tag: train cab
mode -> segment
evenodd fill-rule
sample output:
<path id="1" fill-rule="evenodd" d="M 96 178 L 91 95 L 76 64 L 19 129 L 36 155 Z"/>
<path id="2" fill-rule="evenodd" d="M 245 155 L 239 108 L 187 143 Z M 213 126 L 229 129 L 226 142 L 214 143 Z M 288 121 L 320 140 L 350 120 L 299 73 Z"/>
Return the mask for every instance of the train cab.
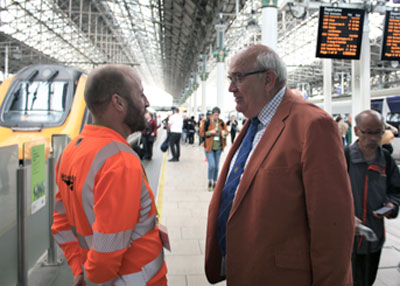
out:
<path id="1" fill-rule="evenodd" d="M 55 134 L 65 134 L 72 138 L 78 135 L 84 125 L 90 121 L 90 114 L 86 106 L 84 99 L 84 89 L 87 77 L 85 73 L 75 68 L 70 68 L 60 65 L 32 65 L 22 69 L 16 75 L 5 80 L 0 87 L 0 146 L 19 144 L 19 156 L 20 160 L 29 158 L 29 154 L 24 154 L 23 149 L 24 143 L 39 140 L 45 140 L 45 145 L 46 155 L 49 155 L 51 138 Z"/>

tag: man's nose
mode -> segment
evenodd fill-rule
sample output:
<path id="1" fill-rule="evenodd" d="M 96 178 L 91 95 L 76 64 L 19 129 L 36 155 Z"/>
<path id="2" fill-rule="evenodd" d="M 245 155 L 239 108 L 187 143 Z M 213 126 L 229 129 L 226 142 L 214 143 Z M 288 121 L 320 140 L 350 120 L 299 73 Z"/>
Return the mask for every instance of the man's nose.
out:
<path id="1" fill-rule="evenodd" d="M 237 90 L 237 86 L 235 85 L 233 81 L 231 81 L 229 85 L 228 91 L 231 92 L 233 92 Z"/>
<path id="2" fill-rule="evenodd" d="M 144 94 L 143 97 L 144 104 L 146 108 L 150 106 L 149 102 L 146 96 Z"/>

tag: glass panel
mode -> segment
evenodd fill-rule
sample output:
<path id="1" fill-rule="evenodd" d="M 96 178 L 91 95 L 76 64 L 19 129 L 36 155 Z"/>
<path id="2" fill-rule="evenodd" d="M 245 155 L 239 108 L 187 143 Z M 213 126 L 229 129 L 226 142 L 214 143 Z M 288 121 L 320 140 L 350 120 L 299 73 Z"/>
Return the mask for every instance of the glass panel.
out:
<path id="1" fill-rule="evenodd" d="M 17 281 L 17 270 L 18 266 L 17 255 L 17 250 L 16 203 L 16 198 L 17 182 L 16 175 L 19 163 L 18 156 L 18 145 L 11 145 L 13 146 L 0 147 L 0 254 L 0 267 L 1 271 L 0 280 L 0 285 L 16 285 Z"/>
<path id="2" fill-rule="evenodd" d="M 44 144 L 45 148 L 45 157 L 47 160 L 50 150 L 50 141 L 44 138 L 43 139 L 34 141 L 25 142 L 23 145 L 23 158 L 24 166 L 27 166 L 31 161 L 31 155 L 32 157 L 31 151 L 32 147 L 38 145 Z"/>
<path id="3" fill-rule="evenodd" d="M 42 256 L 49 246 L 49 215 L 47 195 L 48 185 L 48 174 L 47 170 L 48 166 L 46 161 L 45 169 L 46 173 L 45 180 L 45 205 L 39 209 L 33 214 L 31 209 L 32 205 L 32 190 L 28 190 L 26 195 L 27 205 L 27 246 L 28 252 L 27 256 L 28 262 L 28 268 L 32 268 L 40 256 Z M 30 165 L 26 167 L 28 167 L 27 186 L 32 186 L 32 177 L 29 175 L 32 171 L 32 166 Z"/>
<path id="4" fill-rule="evenodd" d="M 68 81 L 62 81 L 52 82 L 48 81 L 19 81 L 7 99 L 6 105 L 8 106 L 5 111 L 2 120 L 6 122 L 12 123 L 13 126 L 20 127 L 28 125 L 37 124 L 55 123 L 60 122 L 63 118 L 65 107 L 65 103 L 68 87 Z"/>
<path id="5" fill-rule="evenodd" d="M 59 157 L 68 143 L 70 142 L 70 138 L 68 135 L 58 134 L 57 134 L 52 136 L 52 153 L 54 158 L 55 156 L 57 162 Z"/>

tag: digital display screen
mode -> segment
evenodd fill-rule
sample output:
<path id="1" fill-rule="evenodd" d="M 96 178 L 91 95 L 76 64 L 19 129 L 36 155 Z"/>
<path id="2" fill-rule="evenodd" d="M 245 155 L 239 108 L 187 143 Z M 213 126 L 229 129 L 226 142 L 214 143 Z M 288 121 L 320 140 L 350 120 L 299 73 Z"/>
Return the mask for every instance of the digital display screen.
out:
<path id="1" fill-rule="evenodd" d="M 400 11 L 386 11 L 382 42 L 381 51 L 381 60 L 385 60 L 398 61 L 400 60 Z"/>
<path id="2" fill-rule="evenodd" d="M 316 57 L 324 58 L 347 59 L 359 59 L 360 55 L 362 36 L 365 10 L 359 9 L 332 7 L 320 7 L 320 8 L 317 44 Z"/>

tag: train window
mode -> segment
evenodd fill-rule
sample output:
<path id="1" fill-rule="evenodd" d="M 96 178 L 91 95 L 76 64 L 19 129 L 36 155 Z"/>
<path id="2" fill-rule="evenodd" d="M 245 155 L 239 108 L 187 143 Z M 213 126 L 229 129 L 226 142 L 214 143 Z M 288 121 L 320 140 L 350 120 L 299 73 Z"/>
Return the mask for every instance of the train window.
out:
<path id="1" fill-rule="evenodd" d="M 65 102 L 65 94 L 67 91 L 68 81 L 21 81 L 10 95 L 8 100 L 9 104 L 7 104 L 2 117 L 2 121 L 13 123 L 15 124 L 27 122 L 31 123 L 56 123 L 62 120 L 64 116 Z"/>
<path id="2" fill-rule="evenodd" d="M 398 112 L 388 112 L 386 116 L 386 122 L 395 127 L 399 130 L 400 126 L 400 113 Z M 396 136 L 398 136 L 397 134 Z"/>

